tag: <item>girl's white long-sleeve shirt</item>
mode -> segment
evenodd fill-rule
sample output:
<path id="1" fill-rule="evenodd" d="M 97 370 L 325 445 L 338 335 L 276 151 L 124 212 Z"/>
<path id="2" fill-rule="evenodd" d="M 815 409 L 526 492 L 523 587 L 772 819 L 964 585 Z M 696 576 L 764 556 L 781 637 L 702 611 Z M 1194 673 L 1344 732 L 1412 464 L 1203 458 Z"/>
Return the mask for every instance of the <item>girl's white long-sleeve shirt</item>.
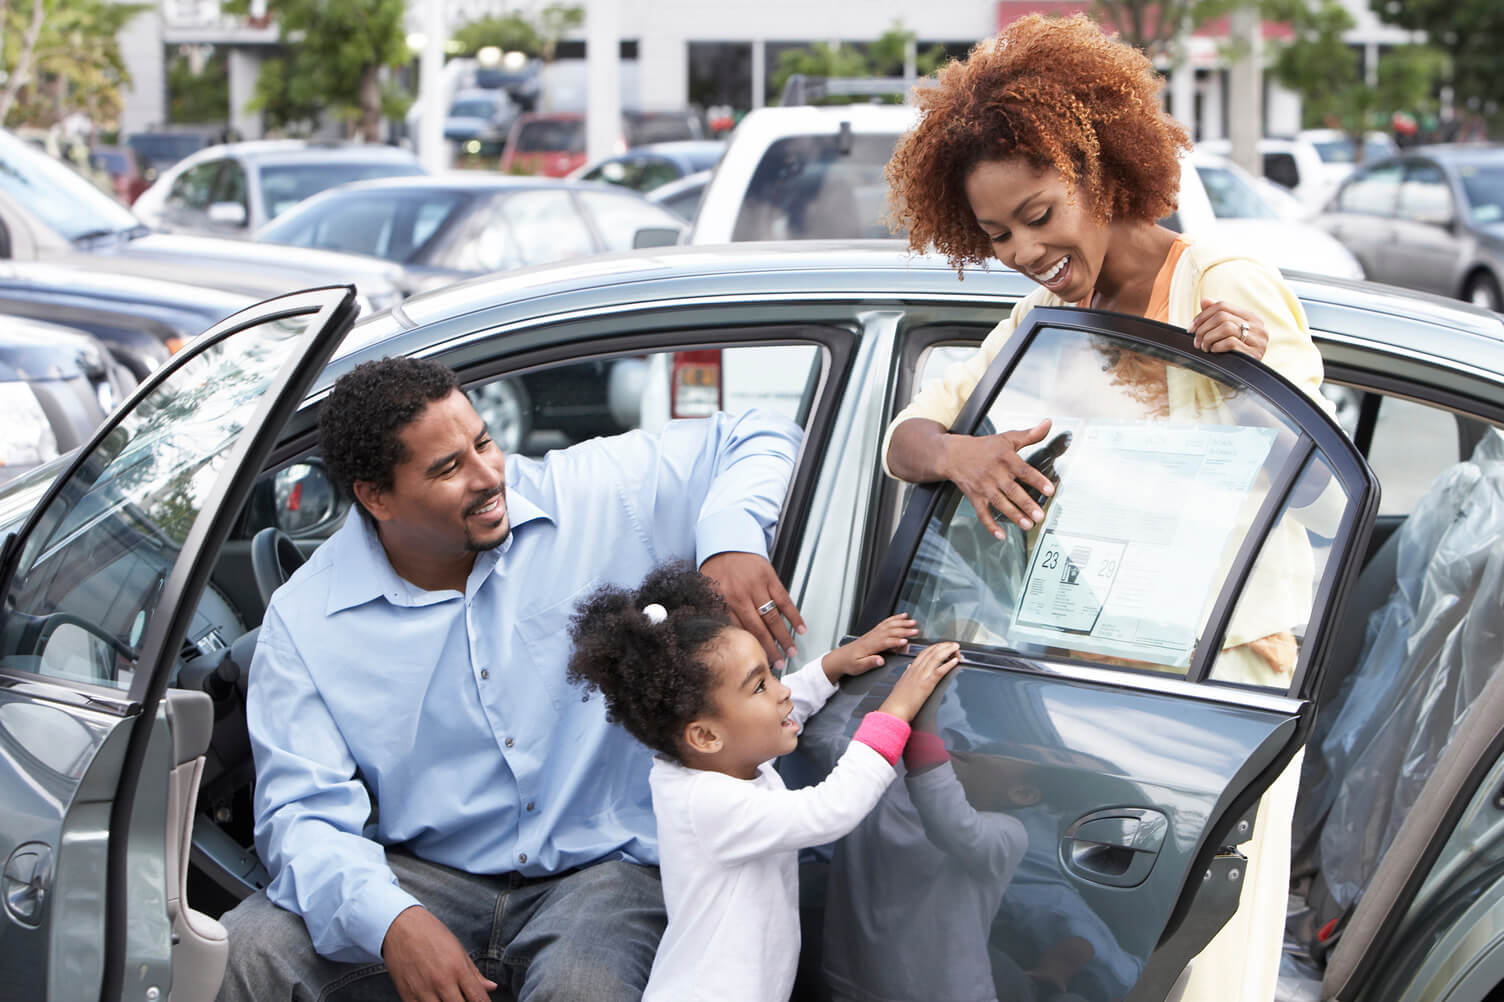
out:
<path id="1" fill-rule="evenodd" d="M 662 881 L 668 921 L 643 998 L 648 1002 L 785 1002 L 792 990 L 800 946 L 797 865 L 798 849 L 829 843 L 847 834 L 875 805 L 895 775 L 894 767 L 877 750 L 853 740 L 824 782 L 790 792 L 770 762 L 761 764 L 756 777 L 747 781 L 716 772 L 691 769 L 659 755 L 649 776 L 660 844 Z M 792 690 L 795 719 L 801 724 L 836 692 L 817 660 L 781 680 Z"/>

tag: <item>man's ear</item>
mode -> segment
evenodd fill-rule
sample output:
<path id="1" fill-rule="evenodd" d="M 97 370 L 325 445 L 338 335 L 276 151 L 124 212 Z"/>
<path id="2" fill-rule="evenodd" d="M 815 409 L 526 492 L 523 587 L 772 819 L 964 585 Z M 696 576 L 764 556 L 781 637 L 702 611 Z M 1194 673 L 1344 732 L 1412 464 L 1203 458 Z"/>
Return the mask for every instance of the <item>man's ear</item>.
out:
<path id="1" fill-rule="evenodd" d="M 386 520 L 392 516 L 386 505 L 386 492 L 379 486 L 373 482 L 365 481 L 354 481 L 352 485 L 352 491 L 358 504 L 362 505 L 371 516 L 380 522 Z"/>
<path id="2" fill-rule="evenodd" d="M 719 752 L 725 745 L 714 723 L 708 720 L 700 719 L 691 722 L 684 727 L 683 740 L 686 747 L 697 754 L 710 755 Z"/>

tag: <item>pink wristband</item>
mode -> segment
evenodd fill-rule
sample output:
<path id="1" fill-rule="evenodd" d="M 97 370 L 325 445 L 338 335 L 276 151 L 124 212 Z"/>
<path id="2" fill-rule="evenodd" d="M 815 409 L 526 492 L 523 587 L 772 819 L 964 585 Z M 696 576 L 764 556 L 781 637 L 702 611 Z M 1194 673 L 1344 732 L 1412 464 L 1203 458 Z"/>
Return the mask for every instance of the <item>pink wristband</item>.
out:
<path id="1" fill-rule="evenodd" d="M 926 731 L 912 731 L 902 755 L 907 768 L 917 770 L 938 765 L 949 760 L 948 751 L 942 739 L 936 734 Z"/>
<path id="2" fill-rule="evenodd" d="M 869 746 L 885 758 L 890 765 L 896 763 L 902 752 L 911 730 L 909 723 L 890 714 L 879 711 L 873 711 L 866 714 L 854 735 L 853 739 Z"/>

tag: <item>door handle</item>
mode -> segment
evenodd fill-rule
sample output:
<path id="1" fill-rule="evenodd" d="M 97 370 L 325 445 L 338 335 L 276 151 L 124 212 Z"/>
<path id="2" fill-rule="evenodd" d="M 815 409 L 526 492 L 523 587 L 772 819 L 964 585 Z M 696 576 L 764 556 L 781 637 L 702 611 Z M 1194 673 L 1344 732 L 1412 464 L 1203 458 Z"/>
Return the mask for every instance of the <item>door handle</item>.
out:
<path id="1" fill-rule="evenodd" d="M 1158 811 L 1144 808 L 1114 808 L 1094 812 L 1079 819 L 1068 827 L 1062 839 L 1061 856 L 1066 868 L 1077 875 L 1093 882 L 1119 887 L 1133 887 L 1143 882 L 1151 871 L 1168 832 L 1168 818 Z"/>

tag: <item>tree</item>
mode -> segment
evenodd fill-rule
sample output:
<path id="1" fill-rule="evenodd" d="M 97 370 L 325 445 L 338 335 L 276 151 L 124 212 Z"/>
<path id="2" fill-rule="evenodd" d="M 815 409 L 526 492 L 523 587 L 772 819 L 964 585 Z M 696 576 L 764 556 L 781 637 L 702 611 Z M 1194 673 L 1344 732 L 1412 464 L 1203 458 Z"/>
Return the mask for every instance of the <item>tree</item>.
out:
<path id="1" fill-rule="evenodd" d="M 172 123 L 210 123 L 223 121 L 230 104 L 227 54 L 224 46 L 216 46 L 212 54 L 196 68 L 190 56 L 182 52 L 176 54 L 168 61 L 166 69 L 168 99 L 167 120 Z"/>
<path id="2" fill-rule="evenodd" d="M 1393 112 L 1424 113 L 1433 109 L 1437 84 L 1445 69 L 1446 57 L 1438 50 L 1421 45 L 1399 46 L 1381 55 L 1373 84 L 1364 80 L 1357 52 L 1343 41 L 1343 34 L 1354 26 L 1353 18 L 1338 0 L 1320 0 L 1320 4 L 1309 4 L 1303 0 L 1265 0 L 1265 14 L 1291 24 L 1293 38 L 1277 43 L 1270 73 L 1283 85 L 1301 96 L 1306 126 L 1338 126 L 1355 139 L 1355 156 L 1362 157 L 1362 135 L 1370 129 L 1383 128 Z"/>
<path id="3" fill-rule="evenodd" d="M 494 47 L 503 51 L 521 51 L 531 58 L 541 54 L 542 42 L 537 30 L 532 23 L 520 14 L 515 12 L 501 16 L 490 16 L 464 25 L 454 32 L 452 38 L 462 56 L 473 56 L 483 48 Z"/>
<path id="4" fill-rule="evenodd" d="M 0 92 L 0 121 L 10 124 L 52 125 L 73 113 L 83 113 L 96 123 L 114 122 L 122 107 L 120 89 L 131 81 L 116 39 L 127 23 L 149 6 L 142 4 L 117 4 L 104 0 L 34 0 L 14 9 L 8 0 L 0 0 L 0 55 L 5 71 L 4 87 Z"/>
<path id="5" fill-rule="evenodd" d="M 401 116 L 408 100 L 396 85 L 383 81 L 383 69 L 405 66 L 410 59 L 404 26 L 405 1 L 399 0 L 266 0 L 266 10 L 278 23 L 283 55 L 264 62 L 251 106 L 265 112 L 269 126 L 297 131 L 312 125 L 326 108 L 340 118 L 358 123 L 357 132 L 368 142 L 381 142 L 384 118 Z M 250 0 L 231 0 L 224 8 L 233 13 L 248 14 Z"/>
<path id="6" fill-rule="evenodd" d="M 773 90 L 780 93 L 789 77 L 794 75 L 836 77 L 888 77 L 901 76 L 904 69 L 906 47 L 916 36 L 896 23 L 876 40 L 864 47 L 818 42 L 804 48 L 786 50 L 780 53 L 773 77 Z M 916 54 L 916 69 L 920 77 L 932 73 L 946 60 L 947 54 L 943 46 L 936 45 Z M 871 98 L 858 96 L 846 100 L 865 102 Z M 903 95 L 895 95 L 895 100 L 900 100 Z"/>
<path id="7" fill-rule="evenodd" d="M 1482 116 L 1496 127 L 1504 126 L 1504 107 L 1499 100 L 1504 91 L 1504 61 L 1498 56 L 1504 49 L 1504 7 L 1496 0 L 1370 0 L 1371 6 L 1382 20 L 1401 27 L 1425 32 L 1431 44 L 1444 51 L 1449 59 L 1447 78 L 1453 89 L 1457 104 Z"/>

